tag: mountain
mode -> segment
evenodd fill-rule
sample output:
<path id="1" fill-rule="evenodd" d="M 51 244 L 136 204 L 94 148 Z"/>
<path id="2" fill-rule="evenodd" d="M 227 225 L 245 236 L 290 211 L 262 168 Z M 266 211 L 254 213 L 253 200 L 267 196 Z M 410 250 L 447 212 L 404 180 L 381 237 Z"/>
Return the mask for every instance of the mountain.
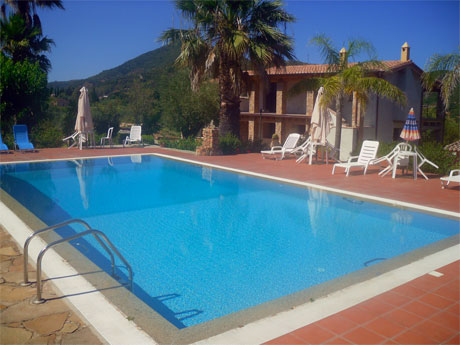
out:
<path id="1" fill-rule="evenodd" d="M 102 72 L 94 76 L 85 79 L 65 81 L 59 81 L 51 82 L 47 85 L 53 89 L 60 89 L 81 87 L 83 85 L 92 86 L 99 90 L 98 94 L 102 93 L 105 94 L 120 90 L 131 82 L 135 78 L 149 79 L 158 75 L 167 67 L 172 65 L 180 52 L 180 46 L 168 45 L 148 52 L 126 62 L 119 66 Z"/>

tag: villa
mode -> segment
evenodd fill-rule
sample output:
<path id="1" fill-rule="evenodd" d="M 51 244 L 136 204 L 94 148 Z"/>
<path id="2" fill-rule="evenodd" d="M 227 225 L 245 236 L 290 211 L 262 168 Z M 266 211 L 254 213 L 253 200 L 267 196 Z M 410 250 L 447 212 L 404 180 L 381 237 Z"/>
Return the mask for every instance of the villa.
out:
<path id="1" fill-rule="evenodd" d="M 304 92 L 292 97 L 288 97 L 288 92 L 291 87 L 302 79 L 323 76 L 329 73 L 327 64 L 304 64 L 267 69 L 268 87 L 264 87 L 264 83 L 254 71 L 248 71 L 250 82 L 247 94 L 241 100 L 240 135 L 243 140 L 250 140 L 261 139 L 268 143 L 275 132 L 282 143 L 290 132 L 302 133 L 308 132 L 316 95 L 313 91 Z M 406 42 L 401 48 L 401 56 L 400 60 L 381 61 L 387 69 L 374 71 L 375 76 L 386 80 L 400 88 L 407 95 L 407 105 L 404 109 L 393 103 L 376 95 L 371 95 L 366 109 L 361 110 L 354 96 L 345 100 L 343 111 L 343 120 L 341 146 L 341 158 L 345 159 L 357 145 L 360 122 L 364 120 L 364 133 L 363 138 L 387 142 L 397 140 L 406 119 L 409 108 L 414 108 L 418 123 L 422 124 L 422 131 L 429 127 L 438 138 L 442 137 L 444 118 L 439 106 L 436 111 L 436 119 L 425 120 L 421 118 L 424 92 L 421 81 L 422 69 L 410 59 L 410 47 Z M 328 137 L 329 142 L 334 143 L 335 133 L 334 127 Z"/>

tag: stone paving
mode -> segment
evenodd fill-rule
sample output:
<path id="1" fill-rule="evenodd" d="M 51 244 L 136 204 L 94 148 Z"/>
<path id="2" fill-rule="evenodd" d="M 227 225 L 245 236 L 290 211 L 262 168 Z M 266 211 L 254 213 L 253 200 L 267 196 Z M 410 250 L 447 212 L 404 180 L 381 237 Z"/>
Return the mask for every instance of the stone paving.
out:
<path id="1" fill-rule="evenodd" d="M 15 344 L 67 344 L 71 345 L 84 344 L 98 345 L 104 343 L 88 325 L 78 317 L 73 309 L 58 295 L 49 281 L 43 284 L 44 292 L 53 299 L 38 305 L 31 303 L 36 295 L 36 288 L 35 284 L 25 287 L 19 285 L 23 280 L 23 255 L 19 250 L 17 244 L 5 230 L 0 227 L 0 265 L 1 269 L 0 286 L 0 344 L 4 345 Z M 29 264 L 29 271 L 33 275 L 36 269 Z"/>

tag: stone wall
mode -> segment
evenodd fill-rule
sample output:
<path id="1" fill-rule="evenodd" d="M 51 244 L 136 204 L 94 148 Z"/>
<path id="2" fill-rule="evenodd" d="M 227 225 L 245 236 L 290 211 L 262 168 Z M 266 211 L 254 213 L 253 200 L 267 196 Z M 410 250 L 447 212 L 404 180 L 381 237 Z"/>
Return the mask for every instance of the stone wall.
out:
<path id="1" fill-rule="evenodd" d="M 206 156 L 221 155 L 222 153 L 219 146 L 219 130 L 213 126 L 203 129 L 203 138 L 202 145 L 196 148 L 196 154 L 200 156 Z"/>

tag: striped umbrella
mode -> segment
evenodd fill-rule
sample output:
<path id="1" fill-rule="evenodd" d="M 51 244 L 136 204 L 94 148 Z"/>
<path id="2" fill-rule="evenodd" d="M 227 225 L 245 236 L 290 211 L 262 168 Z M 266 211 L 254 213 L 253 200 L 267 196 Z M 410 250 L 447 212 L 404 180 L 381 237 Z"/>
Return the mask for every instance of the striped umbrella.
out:
<path id="1" fill-rule="evenodd" d="M 418 128 L 416 119 L 415 117 L 413 108 L 410 109 L 410 110 L 402 131 L 400 135 L 401 138 L 407 141 L 413 141 L 417 140 L 421 138 Z"/>

